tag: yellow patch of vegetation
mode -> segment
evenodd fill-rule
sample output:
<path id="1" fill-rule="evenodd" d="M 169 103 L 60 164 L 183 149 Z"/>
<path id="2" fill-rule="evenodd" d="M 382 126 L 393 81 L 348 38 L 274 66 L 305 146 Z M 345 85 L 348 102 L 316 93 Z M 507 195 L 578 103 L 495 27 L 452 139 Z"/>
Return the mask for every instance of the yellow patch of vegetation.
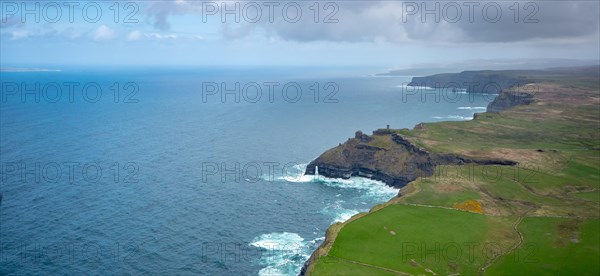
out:
<path id="1" fill-rule="evenodd" d="M 453 203 L 453 208 L 472 212 L 481 213 L 483 214 L 483 209 L 480 202 L 479 202 L 475 200 L 466 200 L 466 201 L 458 203 Z"/>

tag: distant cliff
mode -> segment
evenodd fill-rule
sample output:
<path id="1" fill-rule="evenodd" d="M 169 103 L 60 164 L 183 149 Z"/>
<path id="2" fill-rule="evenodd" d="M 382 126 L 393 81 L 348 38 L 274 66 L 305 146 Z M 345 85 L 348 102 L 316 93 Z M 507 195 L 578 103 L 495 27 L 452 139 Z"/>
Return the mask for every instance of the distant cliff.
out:
<path id="1" fill-rule="evenodd" d="M 465 71 L 460 73 L 440 74 L 422 77 L 413 77 L 408 86 L 423 86 L 435 88 L 464 89 L 470 93 L 479 93 L 498 94 L 503 90 L 515 86 L 524 85 L 531 82 L 529 79 L 519 76 L 519 71 Z"/>
<path id="2" fill-rule="evenodd" d="M 459 165 L 469 163 L 488 165 L 492 164 L 505 165 L 516 165 L 516 162 L 510 160 L 476 159 L 456 154 L 442 153 L 431 153 L 419 147 L 403 137 L 398 130 L 386 129 L 380 129 L 369 135 L 357 131 L 354 138 L 349 139 L 344 143 L 327 151 L 309 164 L 305 173 L 312 175 L 317 173 L 326 177 L 347 179 L 353 176 L 360 176 L 382 181 L 393 187 L 402 187 L 419 177 L 426 177 L 432 175 L 437 165 Z M 409 85 L 414 86 L 443 87 L 465 89 L 470 93 L 498 93 L 498 97 L 488 105 L 487 112 L 500 112 L 519 105 L 528 105 L 535 101 L 534 95 L 526 92 L 528 86 L 533 84 L 537 76 L 555 74 L 558 69 L 547 70 L 475 71 L 465 71 L 460 73 L 444 74 L 439 74 L 423 77 L 414 77 Z"/>
<path id="3" fill-rule="evenodd" d="M 487 112 L 491 112 L 495 113 L 509 109 L 516 106 L 523 105 L 529 105 L 535 101 L 533 94 L 511 90 L 503 90 L 493 101 L 488 104 L 487 108 Z"/>
<path id="4" fill-rule="evenodd" d="M 466 71 L 459 73 L 438 74 L 424 77 L 413 77 L 408 86 L 423 86 L 436 88 L 459 89 L 464 89 L 469 93 L 479 93 L 500 94 L 497 98 L 488 105 L 487 112 L 498 112 L 520 105 L 527 105 L 534 102 L 534 96 L 530 93 L 526 93 L 527 89 L 516 89 L 527 87 L 527 85 L 535 82 L 535 76 L 547 75 L 557 72 L 557 70 L 546 69 L 548 70 L 506 71 Z M 532 93 L 536 89 L 530 89 Z"/>
<path id="5" fill-rule="evenodd" d="M 432 176 L 436 165 L 457 165 L 469 163 L 483 164 L 516 165 L 516 162 L 508 160 L 486 160 L 474 159 L 454 154 L 431 153 L 418 147 L 402 137 L 397 131 L 388 129 L 379 129 L 370 136 L 357 131 L 355 137 L 338 146 L 327 151 L 309 164 L 305 173 L 313 176 L 318 169 L 318 174 L 326 177 L 347 179 L 353 176 L 359 176 L 381 181 L 390 186 L 400 188 L 419 177 Z"/>

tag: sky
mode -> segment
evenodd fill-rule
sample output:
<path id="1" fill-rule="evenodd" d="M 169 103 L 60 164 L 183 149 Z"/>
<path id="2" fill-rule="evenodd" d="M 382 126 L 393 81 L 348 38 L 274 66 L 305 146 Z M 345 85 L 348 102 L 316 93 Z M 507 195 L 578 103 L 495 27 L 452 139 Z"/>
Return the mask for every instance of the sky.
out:
<path id="1" fill-rule="evenodd" d="M 600 58 L 600 1 L 357 1 L 185 1 L 2 1 L 0 20 L 0 67 L 48 67 L 66 65 L 97 65 L 120 66 L 130 65 L 255 66 L 379 66 L 392 69 L 454 64 L 495 65 L 506 63 L 529 63 L 522 61 L 544 59 L 597 63 Z"/>

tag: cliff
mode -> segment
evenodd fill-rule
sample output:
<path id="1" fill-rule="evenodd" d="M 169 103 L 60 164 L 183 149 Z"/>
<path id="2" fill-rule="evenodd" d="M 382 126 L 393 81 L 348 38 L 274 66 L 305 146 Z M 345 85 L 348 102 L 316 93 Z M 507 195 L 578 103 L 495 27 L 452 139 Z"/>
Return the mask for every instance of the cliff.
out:
<path id="1" fill-rule="evenodd" d="M 423 150 L 416 147 L 391 130 L 377 130 L 370 136 L 357 131 L 354 138 L 324 153 L 307 166 L 306 174 L 315 174 L 315 169 L 318 165 L 318 174 L 326 177 L 347 179 L 353 176 L 360 176 L 382 181 L 393 187 L 401 187 L 420 176 L 428 176 L 433 174 L 434 163 L 429 154 Z"/>
<path id="2" fill-rule="evenodd" d="M 530 80 L 513 71 L 509 73 L 502 71 L 464 71 L 464 72 L 453 74 L 439 74 L 422 77 L 413 77 L 411 82 L 407 85 L 412 86 L 424 86 L 436 88 L 449 88 L 466 89 L 467 92 L 472 93 L 479 93 L 498 94 L 504 89 L 519 85 L 524 85 L 531 82 Z"/>
<path id="3" fill-rule="evenodd" d="M 516 162 L 508 160 L 484 159 L 471 158 L 457 154 L 441 153 L 431 153 L 415 145 L 400 135 L 398 131 L 387 129 L 379 129 L 370 136 L 359 131 L 355 132 L 355 137 L 338 146 L 327 151 L 309 164 L 306 169 L 306 174 L 314 175 L 318 166 L 318 174 L 326 177 L 347 179 L 353 176 L 359 176 L 381 181 L 392 187 L 400 188 L 419 177 L 432 176 L 436 165 L 458 165 L 471 163 L 488 165 L 492 164 L 503 165 L 516 165 Z"/>
<path id="4" fill-rule="evenodd" d="M 515 91 L 513 90 L 503 90 L 493 101 L 488 104 L 487 108 L 487 112 L 497 113 L 511 108 L 516 106 L 523 105 L 529 105 L 535 101 L 533 94 Z"/>

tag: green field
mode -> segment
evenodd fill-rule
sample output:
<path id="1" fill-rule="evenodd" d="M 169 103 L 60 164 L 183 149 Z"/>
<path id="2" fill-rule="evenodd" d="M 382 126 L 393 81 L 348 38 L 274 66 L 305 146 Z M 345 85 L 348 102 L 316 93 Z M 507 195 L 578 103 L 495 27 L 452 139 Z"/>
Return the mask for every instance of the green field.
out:
<path id="1" fill-rule="evenodd" d="M 315 274 L 322 273 L 326 275 L 336 274 L 340 266 L 352 261 L 383 268 L 415 274 L 425 274 L 427 269 L 439 274 L 474 274 L 488 259 L 484 248 L 490 248 L 488 254 L 490 259 L 495 249 L 508 250 L 511 244 L 511 239 L 500 239 L 493 233 L 501 231 L 497 227 L 505 227 L 504 232 L 510 233 L 510 218 L 501 218 L 454 210 L 403 205 L 393 205 L 375 212 L 363 218 L 347 224 L 340 232 L 326 259 L 320 260 L 315 267 Z M 375 268 L 363 266 L 371 270 Z M 379 269 L 386 274 L 386 270 Z"/>
<path id="2" fill-rule="evenodd" d="M 598 264 L 600 257 L 600 220 L 579 221 L 575 219 L 543 218 L 527 218 L 519 225 L 519 229 L 523 234 L 524 239 L 521 251 L 517 251 L 504 256 L 488 270 L 490 275 L 514 275 L 518 274 L 535 275 L 600 275 L 600 268 Z"/>

